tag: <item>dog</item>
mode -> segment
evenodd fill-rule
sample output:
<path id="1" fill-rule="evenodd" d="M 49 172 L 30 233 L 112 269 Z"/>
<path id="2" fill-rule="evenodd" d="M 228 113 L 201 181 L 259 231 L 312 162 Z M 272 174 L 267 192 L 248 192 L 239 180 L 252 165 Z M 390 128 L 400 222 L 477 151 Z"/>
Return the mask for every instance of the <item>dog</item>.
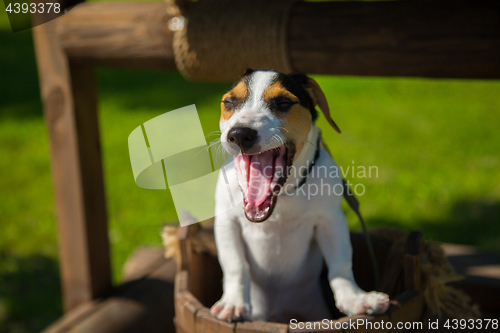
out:
<path id="1" fill-rule="evenodd" d="M 322 166 L 332 169 L 337 166 L 322 142 L 320 130 L 315 123 L 318 116 L 316 105 L 320 108 L 330 125 L 340 133 L 338 126 L 332 121 L 326 98 L 316 81 L 301 73 L 287 75 L 273 71 L 254 71 L 249 69 L 222 98 L 220 125 L 222 146 L 234 157 L 234 167 L 227 168 L 225 176 L 220 175 L 217 183 L 214 231 L 219 260 L 223 273 L 223 296 L 211 307 L 211 314 L 224 321 L 257 320 L 281 322 L 328 319 L 331 315 L 319 282 L 324 261 L 328 268 L 328 280 L 338 309 L 347 315 L 383 313 L 389 307 L 389 297 L 384 293 L 363 291 L 357 285 L 352 274 L 352 251 L 348 226 L 341 206 L 342 194 L 308 196 L 302 190 L 305 184 L 334 187 L 342 183 L 342 177 L 311 176 L 313 169 Z M 239 193 L 242 204 L 233 207 L 227 196 L 227 181 L 233 193 Z"/>

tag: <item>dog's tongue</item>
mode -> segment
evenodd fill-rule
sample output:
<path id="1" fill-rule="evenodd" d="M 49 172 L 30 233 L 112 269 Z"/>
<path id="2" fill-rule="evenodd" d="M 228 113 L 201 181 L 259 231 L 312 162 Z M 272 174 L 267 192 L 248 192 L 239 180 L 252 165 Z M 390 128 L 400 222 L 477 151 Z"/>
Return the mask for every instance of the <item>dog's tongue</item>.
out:
<path id="1" fill-rule="evenodd" d="M 274 158 L 273 154 L 269 152 L 252 156 L 249 171 L 247 200 L 249 205 L 257 206 L 261 205 L 269 194 L 274 172 Z"/>
<path id="2" fill-rule="evenodd" d="M 236 167 L 239 180 L 245 195 L 246 203 L 249 205 L 257 207 L 261 205 L 267 198 L 271 190 L 271 186 L 274 175 L 276 153 L 270 151 L 259 154 L 253 155 L 240 155 L 235 158 Z"/>

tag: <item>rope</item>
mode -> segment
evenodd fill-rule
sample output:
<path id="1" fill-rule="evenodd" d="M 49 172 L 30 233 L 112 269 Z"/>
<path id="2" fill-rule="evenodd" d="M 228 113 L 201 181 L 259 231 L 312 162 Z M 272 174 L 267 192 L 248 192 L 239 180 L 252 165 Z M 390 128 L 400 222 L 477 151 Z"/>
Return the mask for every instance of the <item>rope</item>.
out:
<path id="1" fill-rule="evenodd" d="M 174 5 L 171 9 L 172 13 L 186 17 L 173 17 L 178 21 L 183 19 L 183 26 L 175 31 L 173 46 L 177 68 L 187 79 L 196 80 L 234 80 L 238 78 L 249 68 L 264 70 L 273 70 L 285 73 L 294 72 L 287 53 L 287 28 L 289 13 L 294 0 L 200 0 L 196 2 L 192 2 L 185 0 L 167 0 Z"/>
<path id="2" fill-rule="evenodd" d="M 342 179 L 344 189 L 343 194 L 345 199 L 351 208 L 356 214 L 361 223 L 364 235 L 373 269 L 374 274 L 374 278 L 375 290 L 380 290 L 380 275 L 378 265 L 375 254 L 372 242 L 369 234 L 364 220 L 359 209 L 359 202 L 350 189 L 345 179 Z"/>

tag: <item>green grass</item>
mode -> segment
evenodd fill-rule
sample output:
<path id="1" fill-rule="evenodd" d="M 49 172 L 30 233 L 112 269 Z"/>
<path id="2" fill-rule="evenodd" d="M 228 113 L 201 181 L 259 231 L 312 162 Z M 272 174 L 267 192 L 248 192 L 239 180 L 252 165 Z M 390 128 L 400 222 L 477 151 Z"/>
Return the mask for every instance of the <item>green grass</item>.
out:
<path id="1" fill-rule="evenodd" d="M 319 123 L 338 163 L 342 166 L 378 166 L 378 178 L 363 179 L 348 177 L 355 184 L 362 183 L 367 191 L 360 199 L 363 212 L 370 228 L 385 225 L 422 230 L 428 239 L 476 245 L 488 250 L 500 251 L 500 89 L 499 81 L 339 77 L 317 77 L 329 100 L 333 117 L 344 133 L 338 136 L 321 118 Z M 0 9 L 0 332 L 35 332 L 61 315 L 57 254 L 57 244 L 47 136 L 39 96 L 36 68 L 30 30 L 12 35 L 8 26 L 2 2 Z M 143 190 L 134 183 L 128 155 L 127 138 L 129 133 L 143 122 L 168 111 L 191 104 L 196 103 L 206 135 L 218 128 L 220 96 L 228 89 L 229 84 L 188 83 L 177 73 L 130 71 L 99 69 L 100 123 L 104 169 L 110 228 L 114 281 L 118 282 L 122 265 L 133 249 L 144 244 L 160 244 L 159 231 L 163 221 L 174 221 L 176 217 L 169 191 Z M 351 229 L 360 229 L 353 213 L 347 211 Z"/>

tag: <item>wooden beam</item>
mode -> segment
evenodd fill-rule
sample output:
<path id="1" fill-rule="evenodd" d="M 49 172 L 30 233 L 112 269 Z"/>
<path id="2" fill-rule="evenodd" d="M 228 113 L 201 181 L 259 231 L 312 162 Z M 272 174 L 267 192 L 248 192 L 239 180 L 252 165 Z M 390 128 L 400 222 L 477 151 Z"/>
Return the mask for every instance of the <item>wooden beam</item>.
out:
<path id="1" fill-rule="evenodd" d="M 128 266 L 134 269 L 128 272 L 132 275 L 124 275 L 126 282 L 117 287 L 108 297 L 83 304 L 61 318 L 45 329 L 42 333 L 88 332 L 94 333 L 125 332 L 139 332 L 158 333 L 175 332 L 174 321 L 174 282 L 176 270 L 175 259 L 164 259 L 164 249 L 158 248 L 143 248 L 136 251 L 127 261 Z"/>
<path id="2" fill-rule="evenodd" d="M 289 41 L 290 54 L 294 67 L 307 73 L 341 75 L 408 76 L 461 78 L 500 78 L 500 2 L 496 1 L 456 0 L 422 1 L 327 2 L 297 3 L 290 18 Z"/>
<path id="3" fill-rule="evenodd" d="M 170 18 L 167 14 L 167 4 L 162 2 L 136 3 L 104 3 L 86 3 L 78 5 L 59 19 L 59 34 L 60 42 L 68 56 L 75 62 L 101 66 L 150 69 L 176 70 L 172 46 L 173 34 L 168 28 L 168 22 Z"/>
<path id="4" fill-rule="evenodd" d="M 334 2 L 298 2 L 292 9 L 288 30 L 290 58 L 295 69 L 311 74 L 438 77 L 461 78 L 500 78 L 500 2 L 494 1 L 460 0 L 384 1 L 366 2 L 362 1 Z M 78 61 L 97 65 L 139 68 L 174 69 L 172 42 L 173 34 L 168 28 L 167 3 L 88 3 L 79 5 L 58 20 L 60 41 L 69 57 Z"/>
<path id="5" fill-rule="evenodd" d="M 50 141 L 52 172 L 58 228 L 59 253 L 64 309 L 67 311 L 84 302 L 105 294 L 111 290 L 111 277 L 106 213 L 97 118 L 97 102 L 96 81 L 93 68 L 83 65 L 71 63 L 58 41 L 56 30 L 57 19 L 33 28 L 33 32 L 43 105 Z"/>

